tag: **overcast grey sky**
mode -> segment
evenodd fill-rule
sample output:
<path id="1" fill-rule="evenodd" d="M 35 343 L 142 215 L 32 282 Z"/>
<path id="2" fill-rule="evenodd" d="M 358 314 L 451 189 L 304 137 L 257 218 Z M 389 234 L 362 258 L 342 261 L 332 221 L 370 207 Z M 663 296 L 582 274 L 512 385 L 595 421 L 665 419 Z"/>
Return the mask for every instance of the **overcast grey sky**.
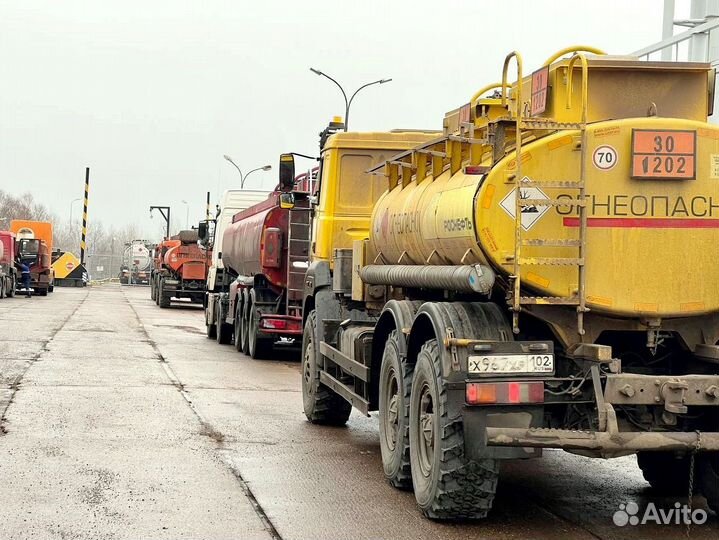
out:
<path id="1" fill-rule="evenodd" d="M 106 225 L 133 222 L 154 233 L 159 227 L 148 219 L 148 205 L 170 205 L 184 226 L 184 199 L 190 202 L 190 222 L 202 218 L 205 194 L 238 186 L 239 175 L 221 156 L 229 153 L 245 171 L 270 162 L 274 171 L 253 173 L 245 187 L 272 188 L 276 182 L 276 165 L 280 151 L 317 153 L 317 134 L 332 116 L 343 114 L 344 105 L 337 87 L 308 71 L 313 65 L 338 79 L 349 92 L 364 82 L 390 76 L 394 82 L 366 89 L 351 107 L 352 130 L 383 130 L 395 128 L 440 128 L 444 112 L 465 103 L 478 87 L 500 79 L 503 57 L 514 48 L 523 54 L 527 73 L 535 69 L 554 51 L 571 44 L 595 45 L 615 54 L 627 53 L 660 39 L 662 0 L 528 1 L 321 1 L 140 0 L 111 1 L 0 0 L 0 188 L 13 192 L 29 191 L 65 219 L 72 200 L 82 195 L 85 165 L 92 169 L 90 220 L 100 218 Z"/>

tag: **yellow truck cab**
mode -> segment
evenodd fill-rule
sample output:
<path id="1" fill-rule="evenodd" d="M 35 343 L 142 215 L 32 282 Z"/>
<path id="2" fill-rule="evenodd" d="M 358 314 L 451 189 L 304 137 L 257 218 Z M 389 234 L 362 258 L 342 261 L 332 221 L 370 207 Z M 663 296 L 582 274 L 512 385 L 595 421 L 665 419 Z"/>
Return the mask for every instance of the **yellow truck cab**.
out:
<path id="1" fill-rule="evenodd" d="M 408 131 L 398 130 L 391 132 L 329 132 L 321 150 L 318 194 L 315 207 L 314 224 L 312 234 L 312 261 L 327 261 L 332 269 L 332 256 L 335 249 L 352 248 L 354 241 L 367 238 L 371 213 L 375 203 L 388 187 L 384 175 L 371 174 L 366 171 L 377 165 L 384 163 L 394 155 L 438 136 L 439 132 Z M 334 122 L 334 130 L 341 124 Z"/>

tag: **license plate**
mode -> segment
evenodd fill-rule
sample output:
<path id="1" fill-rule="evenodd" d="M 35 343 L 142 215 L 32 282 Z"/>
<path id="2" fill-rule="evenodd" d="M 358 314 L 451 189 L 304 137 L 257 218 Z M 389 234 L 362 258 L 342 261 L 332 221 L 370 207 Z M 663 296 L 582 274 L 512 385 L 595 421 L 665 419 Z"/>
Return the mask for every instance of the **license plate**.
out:
<path id="1" fill-rule="evenodd" d="M 492 355 L 470 356 L 468 360 L 468 373 L 491 374 L 505 374 L 509 373 L 513 374 L 554 373 L 554 354 L 514 354 L 512 355 Z"/>
<path id="2" fill-rule="evenodd" d="M 637 179 L 694 179 L 696 175 L 696 132 L 687 130 L 643 130 L 635 129 L 632 133 L 632 160 L 631 177 Z"/>

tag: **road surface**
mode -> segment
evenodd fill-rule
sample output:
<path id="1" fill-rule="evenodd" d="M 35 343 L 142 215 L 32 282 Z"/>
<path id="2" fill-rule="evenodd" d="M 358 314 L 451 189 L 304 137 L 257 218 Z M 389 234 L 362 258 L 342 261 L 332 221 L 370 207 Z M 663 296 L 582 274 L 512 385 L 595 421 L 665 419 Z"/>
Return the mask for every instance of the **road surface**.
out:
<path id="1" fill-rule="evenodd" d="M 687 499 L 663 498 L 652 492 L 639 473 L 633 457 L 605 461 L 591 460 L 557 451 L 545 452 L 544 459 L 504 464 L 497 497 L 490 518 L 480 523 L 435 523 L 420 516 L 411 493 L 396 491 L 383 480 L 376 419 L 354 413 L 345 429 L 311 426 L 303 416 L 297 357 L 287 350 L 276 360 L 255 361 L 205 337 L 202 309 L 185 305 L 162 310 L 149 300 L 149 288 L 108 285 L 84 289 L 57 289 L 50 297 L 0 299 L 0 535 L 4 538 L 79 538 L 412 539 L 677 538 L 686 535 L 683 525 L 615 525 L 612 518 L 620 504 L 634 501 L 643 509 L 650 503 L 667 510 Z M 718 538 L 719 520 L 711 513 L 706 524 L 692 527 L 691 538 Z M 707 509 L 703 498 L 696 496 L 693 508 Z"/>

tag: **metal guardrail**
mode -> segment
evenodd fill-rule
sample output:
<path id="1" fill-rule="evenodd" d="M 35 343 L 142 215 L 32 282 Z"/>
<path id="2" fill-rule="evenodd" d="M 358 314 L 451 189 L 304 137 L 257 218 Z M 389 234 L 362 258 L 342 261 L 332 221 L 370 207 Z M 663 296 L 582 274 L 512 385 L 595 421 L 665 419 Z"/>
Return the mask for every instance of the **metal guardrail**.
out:
<path id="1" fill-rule="evenodd" d="M 693 27 L 688 30 L 633 52 L 631 55 L 649 60 L 650 55 L 664 51 L 669 48 L 673 48 L 672 60 L 679 61 L 679 46 L 693 37 L 702 34 L 707 34 L 704 58 L 709 58 L 709 54 L 711 43 L 711 36 L 709 32 L 719 27 L 719 18 L 712 18 L 707 21 Z M 719 60 L 713 60 L 712 65 L 719 64 Z"/>

